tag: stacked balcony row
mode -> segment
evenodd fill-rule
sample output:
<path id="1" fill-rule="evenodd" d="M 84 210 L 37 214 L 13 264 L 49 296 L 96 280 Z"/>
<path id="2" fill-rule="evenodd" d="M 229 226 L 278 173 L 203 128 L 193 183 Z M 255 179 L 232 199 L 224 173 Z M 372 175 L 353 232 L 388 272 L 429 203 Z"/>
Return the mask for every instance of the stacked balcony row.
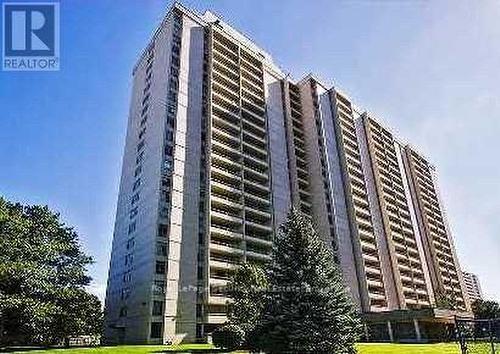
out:
<path id="1" fill-rule="evenodd" d="M 369 117 L 365 117 L 364 122 L 368 145 L 375 178 L 375 183 L 381 202 L 381 208 L 385 231 L 393 246 L 391 252 L 398 271 L 397 277 L 401 280 L 402 294 L 404 301 L 408 308 L 431 305 L 423 272 L 423 261 L 419 252 L 414 231 L 414 226 L 411 219 L 409 206 L 404 187 L 401 169 L 396 153 L 395 141 L 393 135 Z"/>
<path id="2" fill-rule="evenodd" d="M 214 30 L 212 34 L 211 89 L 211 120 L 210 185 L 210 210 L 209 281 L 210 285 L 209 310 L 214 321 L 218 313 L 225 313 L 224 306 L 228 299 L 220 288 L 225 285 L 231 273 L 242 261 L 267 262 L 272 244 L 272 213 L 267 140 L 267 135 L 262 63 L 249 52 L 221 32 Z M 223 322 L 222 314 L 218 319 Z"/>
<path id="3" fill-rule="evenodd" d="M 427 161 L 414 151 L 407 147 L 406 152 L 410 165 L 410 169 L 415 184 L 415 188 L 429 245 L 433 256 L 433 262 L 440 284 L 440 292 L 449 297 L 453 298 L 461 309 L 465 309 L 465 303 L 459 279 L 457 266 L 453 257 L 453 249 L 450 243 L 444 221 L 437 194 L 432 177 L 431 168 Z"/>
<path id="4" fill-rule="evenodd" d="M 351 200 L 355 223 L 359 239 L 364 268 L 367 278 L 368 296 L 370 300 L 370 307 L 379 308 L 383 308 L 387 307 L 387 301 L 381 267 L 379 251 L 374 231 L 373 222 L 368 199 L 368 195 L 361 163 L 361 158 L 351 102 L 335 91 L 333 99 L 336 113 L 336 118 L 334 121 L 343 156 L 348 183 L 348 187 L 350 191 L 349 196 Z"/>
<path id="5" fill-rule="evenodd" d="M 309 215 L 312 211 L 310 188 L 308 179 L 306 149 L 303 120 L 302 108 L 299 89 L 296 85 L 289 83 L 289 92 L 290 112 L 292 124 L 292 133 L 294 152 L 296 162 L 297 174 L 298 189 L 300 201 L 300 210 Z"/>

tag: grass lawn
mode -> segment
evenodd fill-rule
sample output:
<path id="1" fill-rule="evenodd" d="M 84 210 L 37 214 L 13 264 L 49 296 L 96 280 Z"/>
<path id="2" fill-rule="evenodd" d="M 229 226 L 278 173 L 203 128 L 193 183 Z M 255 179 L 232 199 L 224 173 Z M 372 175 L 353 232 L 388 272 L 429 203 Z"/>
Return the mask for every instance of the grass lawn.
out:
<path id="1" fill-rule="evenodd" d="M 212 346 L 205 344 L 188 344 L 177 346 L 127 346 L 67 349 L 36 350 L 23 353 L 36 354 L 92 354 L 110 354 L 114 353 L 121 354 L 136 354 L 149 353 L 172 352 L 187 352 L 212 348 Z M 431 344 L 427 345 L 411 344 L 373 344 L 358 344 L 358 354 L 460 354 L 457 344 Z"/>
<path id="2" fill-rule="evenodd" d="M 441 344 L 375 344 L 369 343 L 371 344 L 358 344 L 358 354 L 460 354 L 460 349 L 458 344 L 451 343 Z"/>

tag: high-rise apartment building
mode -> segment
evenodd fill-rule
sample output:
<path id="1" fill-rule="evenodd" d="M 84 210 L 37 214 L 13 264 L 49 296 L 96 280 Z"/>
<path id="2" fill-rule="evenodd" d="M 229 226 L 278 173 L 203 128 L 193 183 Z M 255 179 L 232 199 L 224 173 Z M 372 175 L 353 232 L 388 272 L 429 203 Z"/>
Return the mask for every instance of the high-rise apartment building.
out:
<path id="1" fill-rule="evenodd" d="M 201 339 L 226 320 L 227 299 L 225 288 L 231 273 L 241 262 L 253 262 L 266 266 L 274 235 L 292 205 L 310 216 L 328 246 L 333 250 L 353 299 L 366 320 L 368 336 L 385 339 L 422 339 L 431 325 L 448 322 L 454 313 L 436 309 L 442 300 L 456 304 L 456 310 L 467 312 L 470 308 L 458 262 L 435 181 L 434 168 L 419 154 L 398 139 L 372 116 L 354 105 L 346 95 L 310 76 L 295 82 L 274 64 L 270 56 L 240 33 L 209 12 L 201 16 L 176 3 L 164 19 L 133 69 L 133 85 L 106 298 L 106 337 L 109 342 L 160 343 Z"/>
<path id="2" fill-rule="evenodd" d="M 467 272 L 463 272 L 464 277 L 464 281 L 467 293 L 471 302 L 472 301 L 482 300 L 483 298 L 482 292 L 480 284 L 479 279 L 476 274 L 471 273 Z"/>

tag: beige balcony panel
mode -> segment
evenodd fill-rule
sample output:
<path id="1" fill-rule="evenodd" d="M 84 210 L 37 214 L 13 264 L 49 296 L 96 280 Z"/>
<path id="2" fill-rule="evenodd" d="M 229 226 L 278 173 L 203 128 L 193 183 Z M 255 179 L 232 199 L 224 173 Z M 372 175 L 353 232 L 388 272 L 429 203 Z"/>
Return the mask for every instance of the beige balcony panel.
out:
<path id="1" fill-rule="evenodd" d="M 223 287 L 228 285 L 230 281 L 225 279 L 215 278 L 210 277 L 209 280 L 209 284 L 211 285 Z"/>
<path id="2" fill-rule="evenodd" d="M 272 247 L 272 241 L 253 237 L 246 235 L 245 238 L 246 241 L 251 243 L 257 244 L 265 246 Z"/>
<path id="3" fill-rule="evenodd" d="M 214 260 L 210 259 L 209 264 L 210 268 L 224 270 L 235 270 L 238 266 L 238 264 L 233 263 Z"/>
<path id="4" fill-rule="evenodd" d="M 238 217 L 229 215 L 221 212 L 219 211 L 212 210 L 211 213 L 212 217 L 226 220 L 227 221 L 237 224 L 238 224 L 242 223 L 242 219 Z"/>
<path id="5" fill-rule="evenodd" d="M 267 254 L 264 254 L 256 252 L 250 251 L 246 251 L 246 256 L 250 258 L 258 259 L 260 260 L 267 261 L 271 260 L 271 256 Z"/>
<path id="6" fill-rule="evenodd" d="M 231 231 L 212 225 L 210 227 L 210 233 L 218 236 L 219 237 L 230 238 L 228 239 L 242 240 L 244 236 L 240 233 L 235 232 Z"/>
<path id="7" fill-rule="evenodd" d="M 232 302 L 232 299 L 222 296 L 215 296 L 211 295 L 208 299 L 208 304 L 211 305 L 226 305 Z"/>
<path id="8" fill-rule="evenodd" d="M 216 314 L 208 314 L 207 319 L 207 323 L 210 324 L 215 324 L 220 325 L 226 323 L 227 321 L 228 320 L 226 315 Z"/>
<path id="9" fill-rule="evenodd" d="M 211 242 L 209 245 L 210 250 L 212 250 L 217 253 L 221 253 L 231 255 L 243 255 L 244 251 L 241 249 L 235 247 L 231 247 Z"/>
<path id="10" fill-rule="evenodd" d="M 257 223 L 246 220 L 245 223 L 247 225 L 252 227 L 263 231 L 270 232 L 272 231 L 272 227 L 265 225 L 264 225 Z"/>

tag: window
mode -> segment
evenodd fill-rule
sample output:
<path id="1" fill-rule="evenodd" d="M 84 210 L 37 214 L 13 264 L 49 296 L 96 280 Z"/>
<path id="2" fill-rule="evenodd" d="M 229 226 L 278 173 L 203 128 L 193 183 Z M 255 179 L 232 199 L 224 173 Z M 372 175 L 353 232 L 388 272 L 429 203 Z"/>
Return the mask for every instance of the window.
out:
<path id="1" fill-rule="evenodd" d="M 142 171 L 142 165 L 140 165 L 135 169 L 134 173 L 134 177 L 137 177 Z"/>
<path id="2" fill-rule="evenodd" d="M 167 107 L 167 112 L 171 114 L 175 114 L 176 110 L 176 105 L 174 104 L 168 104 Z"/>
<path id="3" fill-rule="evenodd" d="M 128 230 L 128 234 L 129 234 L 133 233 L 136 229 L 136 221 L 133 221 L 129 226 Z"/>
<path id="4" fill-rule="evenodd" d="M 133 195 L 131 199 L 131 204 L 133 205 L 139 201 L 139 193 L 137 193 Z"/>
<path id="5" fill-rule="evenodd" d="M 123 274 L 123 282 L 126 283 L 130 282 L 131 280 L 131 273 L 132 272 L 128 271 Z"/>
<path id="6" fill-rule="evenodd" d="M 121 299 L 123 300 L 127 299 L 130 295 L 130 288 L 125 288 L 121 290 Z"/>
<path id="7" fill-rule="evenodd" d="M 163 302 L 161 301 L 153 301 L 152 314 L 154 316 L 161 316 L 163 313 Z"/>
<path id="8" fill-rule="evenodd" d="M 162 242 L 158 242 L 157 244 L 156 253 L 157 255 L 162 256 L 167 256 L 168 252 L 168 248 L 167 244 Z"/>
<path id="9" fill-rule="evenodd" d="M 127 241 L 126 249 L 128 250 L 134 247 L 135 246 L 135 242 L 134 238 L 132 238 Z"/>
<path id="10" fill-rule="evenodd" d="M 173 151 L 173 147 L 168 145 L 166 146 L 165 147 L 165 155 L 170 156 L 172 156 Z"/>
<path id="11" fill-rule="evenodd" d="M 146 127 L 143 127 L 140 131 L 138 136 L 140 140 L 141 139 L 142 139 L 146 131 Z"/>
<path id="12" fill-rule="evenodd" d="M 133 255 L 131 254 L 127 254 L 125 257 L 125 265 L 127 265 L 131 266 L 133 262 Z"/>
<path id="13" fill-rule="evenodd" d="M 130 219 L 132 219 L 136 217 L 138 213 L 138 207 L 135 207 L 131 209 L 130 214 Z"/>
<path id="14" fill-rule="evenodd" d="M 172 142 L 173 140 L 173 135 L 174 135 L 172 130 L 167 130 L 166 137 L 166 141 L 168 142 Z"/>
<path id="15" fill-rule="evenodd" d="M 158 230 L 158 236 L 164 238 L 166 238 L 168 236 L 169 230 L 168 225 L 166 224 L 160 224 Z"/>
<path id="16" fill-rule="evenodd" d="M 165 274 L 165 265 L 166 265 L 164 261 L 157 261 L 156 264 L 156 274 Z"/>
<path id="17" fill-rule="evenodd" d="M 145 141 L 143 140 L 139 142 L 137 146 L 137 151 L 139 151 L 143 149 L 145 144 Z"/>
<path id="18" fill-rule="evenodd" d="M 136 164 L 139 164 L 141 161 L 142 163 L 142 161 L 144 157 L 144 151 L 141 151 L 138 155 L 136 159 Z"/>
<path id="19" fill-rule="evenodd" d="M 164 294 L 165 281 L 155 281 L 153 285 L 153 293 L 156 295 L 160 295 Z"/>
<path id="20" fill-rule="evenodd" d="M 151 332 L 150 337 L 153 339 L 157 339 L 162 337 L 162 322 L 152 322 L 151 325 Z"/>
<path id="21" fill-rule="evenodd" d="M 141 179 L 140 178 L 138 179 L 134 182 L 133 188 L 133 192 L 134 191 L 139 187 L 141 183 Z"/>
<path id="22" fill-rule="evenodd" d="M 169 173 L 172 169 L 172 164 L 173 164 L 171 160 L 170 159 L 166 159 L 164 162 L 164 169 L 166 173 Z"/>
<path id="23" fill-rule="evenodd" d="M 174 67 L 171 67 L 170 70 L 171 75 L 176 76 L 180 75 L 179 74 L 179 69 Z"/>

